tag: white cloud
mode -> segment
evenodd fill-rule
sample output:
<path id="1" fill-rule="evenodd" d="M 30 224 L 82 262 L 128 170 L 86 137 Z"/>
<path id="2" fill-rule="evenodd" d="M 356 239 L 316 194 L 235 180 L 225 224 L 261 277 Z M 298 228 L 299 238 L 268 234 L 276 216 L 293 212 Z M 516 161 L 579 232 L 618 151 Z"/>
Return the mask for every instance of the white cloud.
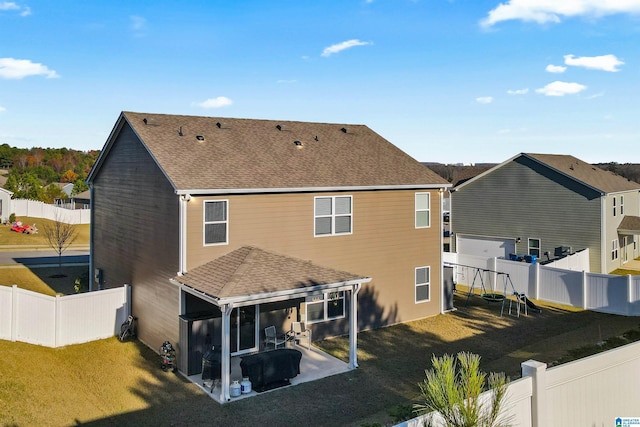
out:
<path id="1" fill-rule="evenodd" d="M 507 93 L 510 95 L 524 95 L 528 93 L 529 91 L 528 87 L 523 89 L 511 90 L 507 90 Z"/>
<path id="2" fill-rule="evenodd" d="M 490 96 L 486 96 L 484 97 L 480 97 L 476 98 L 476 102 L 480 103 L 481 104 L 489 104 L 493 102 L 494 98 Z"/>
<path id="3" fill-rule="evenodd" d="M 6 107 L 5 109 L 4 107 L 0 105 L 0 113 L 4 112 L 6 111 Z"/>
<path id="4" fill-rule="evenodd" d="M 612 72 L 616 72 L 620 70 L 617 67 L 624 64 L 624 62 L 619 60 L 616 56 L 611 54 L 591 57 L 576 57 L 570 54 L 564 56 L 565 64 L 573 66 L 583 67 L 585 68 L 605 71 Z"/>
<path id="5" fill-rule="evenodd" d="M 134 15 L 129 16 L 130 24 L 130 28 L 133 32 L 135 37 L 141 37 L 145 35 L 145 31 L 147 26 L 147 22 L 146 18 L 140 16 Z"/>
<path id="6" fill-rule="evenodd" d="M 577 83 L 572 83 L 559 81 L 555 81 L 548 84 L 542 88 L 536 90 L 537 93 L 543 94 L 546 96 L 560 96 L 576 94 L 583 91 L 587 89 L 587 86 Z"/>
<path id="7" fill-rule="evenodd" d="M 194 103 L 192 104 L 206 109 L 219 108 L 229 106 L 233 104 L 232 100 L 224 96 L 220 96 L 215 98 L 210 98 L 202 102 Z"/>
<path id="8" fill-rule="evenodd" d="M 29 60 L 23 60 L 11 58 L 0 58 L 0 78 L 11 79 L 21 79 L 28 76 L 43 75 L 47 78 L 56 78 L 60 76 L 53 70 L 47 69 L 49 68 L 39 63 L 34 63 Z"/>
<path id="9" fill-rule="evenodd" d="M 550 73 L 562 73 L 566 71 L 567 67 L 549 64 L 544 70 Z"/>
<path id="10" fill-rule="evenodd" d="M 549 23 L 559 23 L 562 19 L 576 16 L 599 17 L 623 13 L 640 14 L 640 0 L 540 0 L 509 0 L 500 4 L 489 12 L 487 17 L 480 22 L 483 27 L 490 27 L 498 22 L 510 20 L 519 20 L 533 22 L 540 24 Z"/>
<path id="11" fill-rule="evenodd" d="M 6 2 L 6 1 L 0 3 L 0 10 L 20 10 L 20 7 L 14 2 Z"/>
<path id="12" fill-rule="evenodd" d="M 14 2 L 3 1 L 5 2 L 0 2 L 0 11 L 18 11 L 20 16 L 27 16 L 31 15 L 31 11 L 30 7 L 26 6 L 23 7 Z"/>
<path id="13" fill-rule="evenodd" d="M 327 57 L 331 55 L 353 47 L 360 46 L 370 45 L 370 42 L 364 42 L 357 39 L 353 39 L 338 43 L 325 48 L 320 56 Z"/>

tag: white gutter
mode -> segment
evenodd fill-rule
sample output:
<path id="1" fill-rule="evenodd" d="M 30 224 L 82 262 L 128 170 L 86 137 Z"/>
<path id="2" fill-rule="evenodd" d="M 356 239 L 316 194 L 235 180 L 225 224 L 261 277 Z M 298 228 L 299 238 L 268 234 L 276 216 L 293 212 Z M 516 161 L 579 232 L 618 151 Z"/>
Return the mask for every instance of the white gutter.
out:
<path id="1" fill-rule="evenodd" d="M 174 279 L 169 279 L 170 282 L 186 292 L 199 297 L 219 307 L 230 304 L 237 307 L 284 300 L 292 296 L 304 296 L 331 289 L 339 291 L 351 290 L 353 285 L 357 285 L 370 282 L 372 278 L 363 278 L 359 279 L 329 284 L 318 285 L 310 287 L 271 292 L 265 293 L 224 298 L 217 298 L 178 281 Z"/>
<path id="2" fill-rule="evenodd" d="M 451 184 L 411 184 L 409 185 L 390 185 L 368 186 L 323 187 L 276 188 L 237 188 L 215 189 L 195 189 L 175 190 L 175 194 L 182 195 L 192 195 L 190 194 L 205 195 L 238 194 L 273 193 L 289 193 L 312 192 L 333 192 L 379 190 L 400 190 L 404 189 L 408 190 L 419 189 L 438 189 L 451 187 Z"/>

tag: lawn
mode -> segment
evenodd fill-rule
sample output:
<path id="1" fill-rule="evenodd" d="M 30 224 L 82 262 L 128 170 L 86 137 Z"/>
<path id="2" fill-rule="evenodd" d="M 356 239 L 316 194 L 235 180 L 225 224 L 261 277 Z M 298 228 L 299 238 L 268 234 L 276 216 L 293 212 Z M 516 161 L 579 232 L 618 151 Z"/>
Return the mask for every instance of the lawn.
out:
<path id="1" fill-rule="evenodd" d="M 56 349 L 2 341 L 3 362 L 0 366 L 0 425 L 128 425 L 179 426 L 198 425 L 341 426 L 390 425 L 395 421 L 388 412 L 401 410 L 418 398 L 418 382 L 422 379 L 432 354 L 455 353 L 463 349 L 482 355 L 482 368 L 487 371 L 502 371 L 514 378 L 519 377 L 521 362 L 531 359 L 554 364 L 586 345 L 594 346 L 611 337 L 620 337 L 629 330 L 640 336 L 639 319 L 604 314 L 542 304 L 543 312 L 525 317 L 499 317 L 501 306 L 473 297 L 465 307 L 465 295 L 455 295 L 456 312 L 358 334 L 360 369 L 314 382 L 277 390 L 224 405 L 217 404 L 195 385 L 188 382 L 181 375 L 159 370 L 159 356 L 154 351 L 137 342 L 121 343 L 115 338 Z M 346 361 L 348 352 L 348 338 L 337 338 L 317 343 L 327 351 Z"/>
<path id="2" fill-rule="evenodd" d="M 18 217 L 17 220 L 21 220 L 23 224 L 35 225 L 39 232 L 35 234 L 30 234 L 18 233 L 11 230 L 11 224 L 0 225 L 0 245 L 45 245 L 50 246 L 43 230 L 47 225 L 51 226 L 55 222 L 44 218 L 22 217 Z M 79 236 L 75 239 L 74 244 L 89 244 L 89 236 L 90 224 L 81 224 L 75 226 Z"/>

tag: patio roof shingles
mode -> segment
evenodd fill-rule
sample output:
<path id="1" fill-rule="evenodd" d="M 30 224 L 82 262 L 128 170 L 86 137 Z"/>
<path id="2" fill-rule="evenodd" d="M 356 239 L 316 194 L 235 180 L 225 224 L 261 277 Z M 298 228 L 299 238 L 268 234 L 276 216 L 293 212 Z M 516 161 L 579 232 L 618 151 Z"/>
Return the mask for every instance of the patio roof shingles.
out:
<path id="1" fill-rule="evenodd" d="M 267 251 L 251 246 L 244 246 L 196 268 L 184 275 L 173 278 L 178 282 L 218 299 L 308 288 L 313 286 L 368 279 L 364 276 L 320 266 L 308 261 Z"/>

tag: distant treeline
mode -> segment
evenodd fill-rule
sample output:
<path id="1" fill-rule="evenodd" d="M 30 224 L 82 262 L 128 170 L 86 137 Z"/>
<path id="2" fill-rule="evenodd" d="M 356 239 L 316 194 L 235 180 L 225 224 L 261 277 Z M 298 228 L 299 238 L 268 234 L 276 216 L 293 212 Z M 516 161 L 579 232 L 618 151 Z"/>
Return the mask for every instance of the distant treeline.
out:
<path id="1" fill-rule="evenodd" d="M 456 164 L 422 163 L 426 166 L 455 186 L 460 184 L 469 179 L 474 177 L 498 164 L 477 164 L 472 166 L 468 166 Z M 621 164 L 613 162 L 607 163 L 598 163 L 593 165 L 617 174 L 627 179 L 640 183 L 640 164 L 627 163 Z"/>
<path id="2" fill-rule="evenodd" d="M 7 171 L 2 173 L 5 179 L 4 188 L 14 193 L 13 198 L 25 198 L 52 203 L 57 199 L 64 199 L 68 197 L 57 183 L 73 183 L 72 195 L 88 190 L 84 181 L 100 153 L 97 149 L 86 152 L 64 148 L 42 148 L 36 147 L 28 149 L 13 147 L 3 143 L 0 147 L 0 169 Z"/>

